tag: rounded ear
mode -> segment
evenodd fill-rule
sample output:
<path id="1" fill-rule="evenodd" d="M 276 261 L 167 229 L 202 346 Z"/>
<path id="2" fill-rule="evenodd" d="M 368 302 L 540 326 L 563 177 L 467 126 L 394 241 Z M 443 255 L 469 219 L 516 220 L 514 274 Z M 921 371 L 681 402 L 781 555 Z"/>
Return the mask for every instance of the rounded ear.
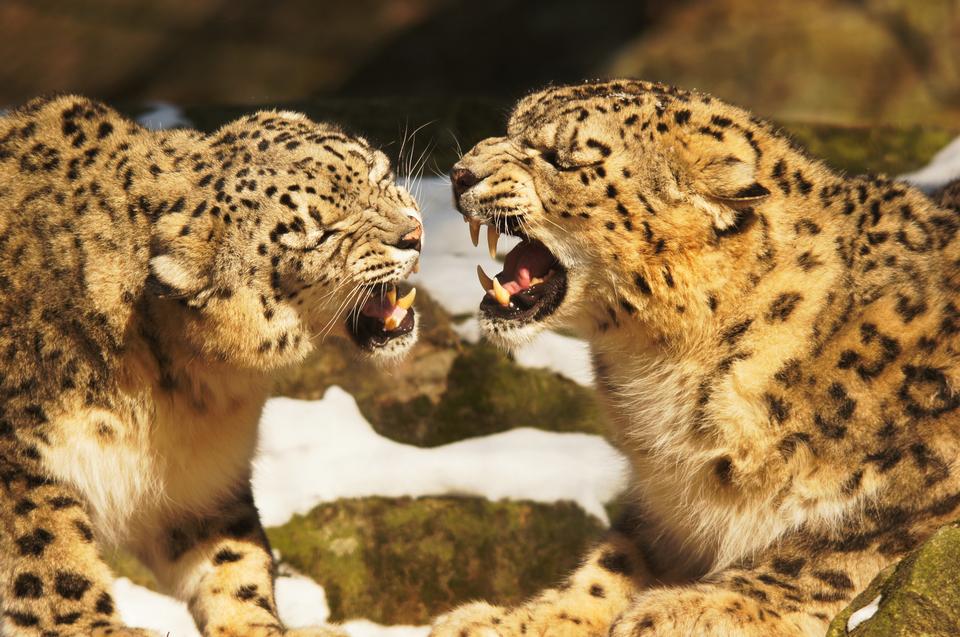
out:
<path id="1" fill-rule="evenodd" d="M 751 216 L 752 206 L 770 195 L 770 190 L 757 180 L 756 158 L 752 148 L 731 139 L 725 145 L 712 140 L 688 144 L 679 154 L 686 164 L 686 170 L 701 207 L 712 217 L 717 233 L 728 234 L 744 227 L 744 221 Z"/>
<path id="2" fill-rule="evenodd" d="M 146 284 L 148 291 L 158 298 L 173 299 L 180 299 L 195 296 L 207 287 L 208 280 L 183 260 L 179 260 L 172 254 L 168 253 L 152 257 L 149 262 L 149 272 Z"/>
<path id="3" fill-rule="evenodd" d="M 701 170 L 698 186 L 705 195 L 735 206 L 747 204 L 760 200 L 769 195 L 770 191 L 756 180 L 756 168 L 753 161 L 748 162 L 731 155 L 722 158 L 709 160 Z"/>

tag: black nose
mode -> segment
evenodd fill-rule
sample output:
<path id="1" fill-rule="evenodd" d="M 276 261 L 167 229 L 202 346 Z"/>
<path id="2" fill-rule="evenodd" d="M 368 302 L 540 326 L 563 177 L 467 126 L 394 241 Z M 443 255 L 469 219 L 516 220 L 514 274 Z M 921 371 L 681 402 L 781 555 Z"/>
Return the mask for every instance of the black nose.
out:
<path id="1" fill-rule="evenodd" d="M 415 227 L 402 236 L 397 243 L 393 244 L 399 249 L 404 250 L 414 249 L 419 251 L 421 249 L 423 229 L 421 223 L 417 220 Z"/>
<path id="2" fill-rule="evenodd" d="M 467 190 L 479 181 L 475 174 L 469 170 L 464 168 L 455 168 L 451 174 L 451 179 L 454 195 L 458 198 Z"/>

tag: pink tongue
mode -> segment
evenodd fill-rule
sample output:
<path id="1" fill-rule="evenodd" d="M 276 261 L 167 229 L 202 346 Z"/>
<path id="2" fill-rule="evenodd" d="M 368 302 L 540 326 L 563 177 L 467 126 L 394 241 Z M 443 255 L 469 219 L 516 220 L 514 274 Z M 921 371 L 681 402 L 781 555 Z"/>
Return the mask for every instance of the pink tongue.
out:
<path id="1" fill-rule="evenodd" d="M 512 295 L 531 286 L 531 280 L 535 277 L 544 277 L 549 271 L 554 262 L 554 258 L 550 252 L 537 243 L 523 242 L 507 254 L 503 271 L 498 277 L 505 290 Z"/>
<path id="2" fill-rule="evenodd" d="M 531 287 L 531 277 L 529 269 L 525 267 L 521 267 L 516 271 L 514 280 L 508 281 L 502 285 L 507 292 L 512 295 L 520 291 Z"/>
<path id="3" fill-rule="evenodd" d="M 392 315 L 396 318 L 397 325 L 402 322 L 409 310 L 391 304 L 388 298 L 385 296 L 374 295 L 365 302 L 360 311 L 362 315 L 384 321 Z"/>

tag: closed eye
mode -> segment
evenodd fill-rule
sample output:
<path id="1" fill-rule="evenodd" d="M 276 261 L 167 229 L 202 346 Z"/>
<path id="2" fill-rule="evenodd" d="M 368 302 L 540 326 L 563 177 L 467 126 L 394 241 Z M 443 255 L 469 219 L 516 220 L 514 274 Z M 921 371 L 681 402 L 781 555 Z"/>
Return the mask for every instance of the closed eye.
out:
<path id="1" fill-rule="evenodd" d="M 550 164 L 555 169 L 559 171 L 575 171 L 580 169 L 603 164 L 602 159 L 594 162 L 572 165 L 561 163 L 557 150 L 547 149 L 542 149 L 538 151 L 542 160 Z"/>
<path id="2" fill-rule="evenodd" d="M 302 252 L 309 252 L 318 248 L 339 231 L 331 229 L 323 229 L 325 230 L 310 233 L 297 242 L 296 237 L 288 234 L 283 237 L 280 242 L 286 248 Z"/>
<path id="3" fill-rule="evenodd" d="M 561 171 L 562 167 L 559 162 L 559 158 L 558 153 L 554 150 L 545 150 L 541 152 L 541 158 L 555 168 Z"/>

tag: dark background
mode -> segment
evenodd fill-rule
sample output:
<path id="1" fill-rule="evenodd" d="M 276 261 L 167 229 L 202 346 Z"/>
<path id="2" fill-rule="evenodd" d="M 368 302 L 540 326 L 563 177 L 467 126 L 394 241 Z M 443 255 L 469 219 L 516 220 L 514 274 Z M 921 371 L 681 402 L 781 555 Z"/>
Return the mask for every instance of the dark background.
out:
<path id="1" fill-rule="evenodd" d="M 408 98 L 400 113 L 417 121 L 437 104 L 482 98 L 505 107 L 519 95 L 548 83 L 612 76 L 630 76 L 704 89 L 775 118 L 843 123 L 931 123 L 956 127 L 960 119 L 960 2 L 956 0 L 683 0 L 677 1 L 467 0 L 1 0 L 0 11 L 0 105 L 13 105 L 41 93 L 75 91 L 125 105 L 163 99 L 186 107 L 270 104 Z"/>

